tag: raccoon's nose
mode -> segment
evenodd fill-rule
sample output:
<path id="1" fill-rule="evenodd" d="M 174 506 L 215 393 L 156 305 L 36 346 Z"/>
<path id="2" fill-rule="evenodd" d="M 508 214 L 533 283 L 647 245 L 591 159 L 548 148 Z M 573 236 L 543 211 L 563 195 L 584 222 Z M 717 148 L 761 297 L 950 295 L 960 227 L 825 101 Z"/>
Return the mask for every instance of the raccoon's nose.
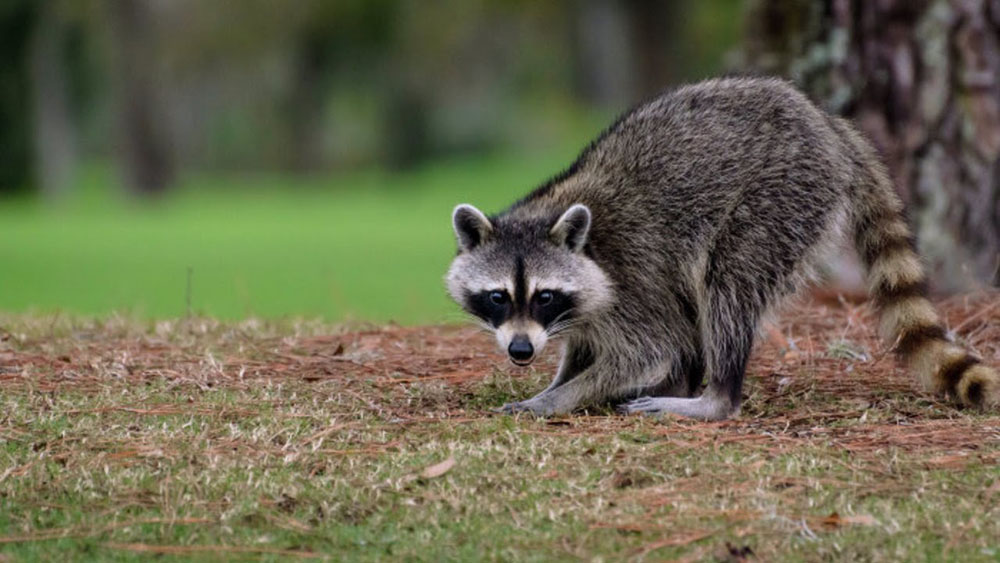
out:
<path id="1" fill-rule="evenodd" d="M 514 337 L 508 348 L 508 352 L 511 358 L 516 362 L 526 362 L 532 359 L 534 352 L 534 350 L 530 340 L 525 336 L 518 335 Z"/>

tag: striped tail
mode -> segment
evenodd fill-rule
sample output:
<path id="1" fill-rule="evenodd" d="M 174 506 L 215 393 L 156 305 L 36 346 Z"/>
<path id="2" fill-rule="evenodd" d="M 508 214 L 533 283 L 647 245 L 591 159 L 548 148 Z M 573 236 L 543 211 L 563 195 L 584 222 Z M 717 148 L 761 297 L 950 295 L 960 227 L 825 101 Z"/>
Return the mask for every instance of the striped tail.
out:
<path id="1" fill-rule="evenodd" d="M 870 180 L 860 186 L 854 216 L 854 234 L 856 246 L 868 272 L 869 292 L 880 314 L 880 336 L 891 345 L 902 361 L 927 389 L 953 398 L 963 405 L 984 406 L 1000 404 L 1000 375 L 966 350 L 948 339 L 940 318 L 927 298 L 927 286 L 924 270 L 902 212 L 902 204 L 893 189 L 887 173 L 873 156 L 866 163 Z"/>

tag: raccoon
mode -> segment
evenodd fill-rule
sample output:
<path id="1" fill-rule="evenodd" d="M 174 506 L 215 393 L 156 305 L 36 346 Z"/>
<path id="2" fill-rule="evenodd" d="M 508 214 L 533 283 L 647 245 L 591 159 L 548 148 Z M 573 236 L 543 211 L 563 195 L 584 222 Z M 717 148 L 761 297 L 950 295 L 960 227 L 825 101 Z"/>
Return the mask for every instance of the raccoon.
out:
<path id="1" fill-rule="evenodd" d="M 551 384 L 534 398 L 502 406 L 502 411 L 554 415 L 597 404 L 616 404 L 623 413 L 670 413 L 705 420 L 722 420 L 739 412 L 745 370 L 761 317 L 805 284 L 840 241 L 851 238 L 866 269 L 871 296 L 880 314 L 880 334 L 928 389 L 951 396 L 964 405 L 996 405 L 1000 400 L 1000 376 L 950 339 L 926 295 L 925 275 L 899 200 L 874 148 L 846 121 L 823 112 L 790 84 L 773 78 L 723 78 L 681 87 L 630 110 L 588 146 L 569 168 L 496 216 L 488 217 L 470 204 L 457 205 L 451 217 L 459 248 L 445 279 L 451 297 L 490 330 L 515 364 L 527 366 L 554 337 L 562 343 L 562 358 Z"/>

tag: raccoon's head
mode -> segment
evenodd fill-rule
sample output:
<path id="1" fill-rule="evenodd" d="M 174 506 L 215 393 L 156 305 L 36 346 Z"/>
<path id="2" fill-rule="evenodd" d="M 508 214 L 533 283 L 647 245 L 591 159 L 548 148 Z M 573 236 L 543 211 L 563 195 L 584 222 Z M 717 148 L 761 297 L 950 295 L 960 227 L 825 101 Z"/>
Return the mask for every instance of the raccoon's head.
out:
<path id="1" fill-rule="evenodd" d="M 495 333 L 499 345 L 517 365 L 527 365 L 540 353 L 550 337 L 575 329 L 609 304 L 612 294 L 609 280 L 599 266 L 584 252 L 591 223 L 591 212 L 582 204 L 573 205 L 561 213 L 501 217 L 491 220 L 472 205 L 462 204 L 455 208 L 452 221 L 459 249 L 446 278 L 449 293 L 466 311 L 482 320 L 482 325 Z"/>

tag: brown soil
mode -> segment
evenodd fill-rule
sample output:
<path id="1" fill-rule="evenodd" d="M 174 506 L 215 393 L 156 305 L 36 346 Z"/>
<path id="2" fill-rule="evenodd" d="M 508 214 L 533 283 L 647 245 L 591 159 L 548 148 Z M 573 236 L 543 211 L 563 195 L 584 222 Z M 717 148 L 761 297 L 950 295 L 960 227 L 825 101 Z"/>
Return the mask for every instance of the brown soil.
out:
<path id="1" fill-rule="evenodd" d="M 441 420 L 460 422 L 494 415 L 483 402 L 486 383 L 504 381 L 529 394 L 543 385 L 556 360 L 552 352 L 531 368 L 515 368 L 495 349 L 490 336 L 468 327 L 388 327 L 364 330 L 321 328 L 289 333 L 258 328 L 253 322 L 226 326 L 207 319 L 163 323 L 147 330 L 113 322 L 56 329 L 46 336 L 0 331 L 0 385 L 6 392 L 95 393 L 108 386 L 163 383 L 178 387 L 177 404 L 111 404 L 103 409 L 149 414 L 197 412 L 198 402 L 183 399 L 187 389 L 245 388 L 266 379 L 339 394 L 339 407 L 404 421 Z M 782 313 L 775 324 L 766 326 L 750 364 L 742 413 L 734 420 L 716 423 L 680 422 L 664 424 L 661 432 L 684 443 L 758 441 L 778 450 L 815 439 L 831 442 L 859 455 L 876 455 L 888 447 L 945 452 L 934 462 L 945 466 L 961 464 L 986 441 L 998 439 L 998 420 L 954 407 L 945 399 L 927 395 L 874 337 L 875 320 L 868 305 L 815 296 Z M 987 292 L 941 300 L 938 306 L 958 339 L 991 364 L 1000 366 L 1000 292 Z M 630 426 L 630 419 L 607 410 L 550 421 L 552 433 L 603 433 Z"/>

